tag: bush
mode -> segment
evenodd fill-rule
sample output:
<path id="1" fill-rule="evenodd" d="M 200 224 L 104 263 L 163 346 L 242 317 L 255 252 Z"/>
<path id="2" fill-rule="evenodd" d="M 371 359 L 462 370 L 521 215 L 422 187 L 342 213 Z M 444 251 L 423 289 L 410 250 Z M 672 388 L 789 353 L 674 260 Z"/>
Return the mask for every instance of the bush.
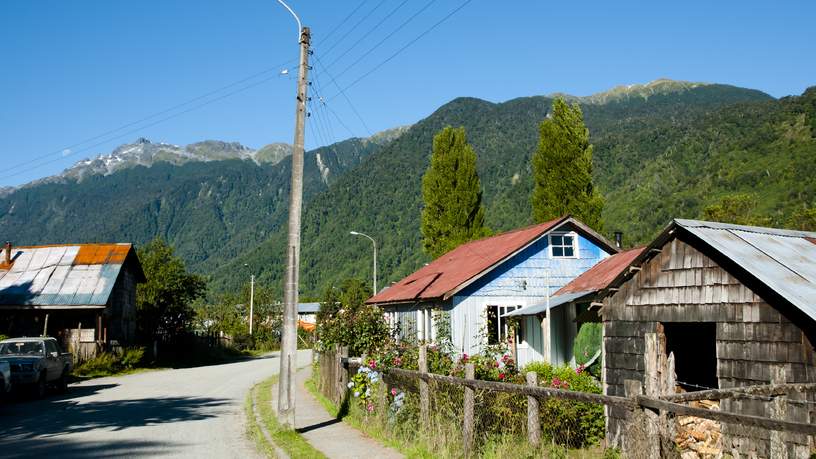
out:
<path id="1" fill-rule="evenodd" d="M 556 443 L 571 447 L 583 447 L 597 443 L 603 438 L 605 425 L 603 410 L 604 405 L 552 398 L 541 403 L 542 428 L 544 435 L 551 439 Z M 573 369 L 569 367 L 556 367 L 543 362 L 533 362 L 522 368 L 521 375 L 531 371 L 536 373 L 539 378 L 539 385 L 575 391 L 600 394 L 602 390 L 593 378 L 587 372 Z"/>
<path id="2" fill-rule="evenodd" d="M 136 347 L 132 348 L 125 348 L 122 352 L 121 359 L 120 357 L 121 366 L 125 369 L 129 370 L 137 367 L 142 361 L 145 351 L 145 347 Z"/>
<path id="3" fill-rule="evenodd" d="M 365 304 L 365 300 L 370 296 L 370 290 L 365 282 L 355 279 L 350 279 L 345 281 L 340 289 L 328 288 L 322 303 L 323 306 L 317 316 L 317 325 L 318 349 L 331 349 L 336 346 L 348 346 L 350 355 L 370 354 L 380 349 L 389 343 L 390 337 L 388 325 L 381 310 L 376 306 Z"/>
<path id="4" fill-rule="evenodd" d="M 145 352 L 145 347 L 134 347 L 132 348 L 124 348 L 119 355 L 109 352 L 104 352 L 89 360 L 82 363 L 74 369 L 74 373 L 78 375 L 92 377 L 106 376 L 115 374 L 124 371 L 132 370 L 138 367 L 141 362 Z"/>

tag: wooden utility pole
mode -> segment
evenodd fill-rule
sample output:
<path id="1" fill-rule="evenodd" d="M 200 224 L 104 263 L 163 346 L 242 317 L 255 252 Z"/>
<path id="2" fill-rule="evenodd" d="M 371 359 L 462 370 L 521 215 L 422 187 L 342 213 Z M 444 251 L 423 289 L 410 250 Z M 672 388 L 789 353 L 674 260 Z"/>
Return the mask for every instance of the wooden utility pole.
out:
<path id="1" fill-rule="evenodd" d="M 249 335 L 252 336 L 253 334 L 253 328 L 254 306 L 254 291 L 255 277 L 253 273 L 251 276 L 250 305 L 249 318 Z"/>
<path id="2" fill-rule="evenodd" d="M 278 406 L 278 418 L 284 428 L 293 429 L 295 425 L 294 416 L 295 405 L 294 394 L 294 382 L 296 366 L 297 338 L 297 317 L 302 199 L 304 156 L 304 140 L 307 93 L 307 78 L 310 41 L 310 28 L 302 27 L 300 31 L 300 59 L 296 106 L 295 134 L 292 155 L 292 172 L 288 227 L 287 264 L 285 277 L 283 326 L 281 343 Z"/>

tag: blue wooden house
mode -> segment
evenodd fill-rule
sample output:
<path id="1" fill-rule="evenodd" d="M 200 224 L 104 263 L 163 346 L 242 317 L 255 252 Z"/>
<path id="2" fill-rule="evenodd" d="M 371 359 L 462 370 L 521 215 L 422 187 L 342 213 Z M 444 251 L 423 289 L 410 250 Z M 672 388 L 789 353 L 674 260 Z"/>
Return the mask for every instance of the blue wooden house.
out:
<path id="1" fill-rule="evenodd" d="M 506 314 L 517 309 L 538 305 L 546 305 L 552 294 L 603 259 L 618 252 L 618 247 L 573 217 L 567 216 L 555 220 L 466 243 L 447 253 L 369 299 L 368 303 L 382 307 L 392 327 L 398 328 L 400 336 L 416 336 L 417 340 L 432 342 L 438 339 L 438 318 L 444 314 L 449 317 L 452 343 L 459 352 L 471 354 L 480 351 L 483 346 L 507 340 L 510 335 Z M 522 316 L 515 344 L 520 364 L 541 360 L 559 364 L 569 363 L 572 358 L 572 344 L 577 333 L 576 312 L 574 307 L 545 308 L 538 315 Z"/>

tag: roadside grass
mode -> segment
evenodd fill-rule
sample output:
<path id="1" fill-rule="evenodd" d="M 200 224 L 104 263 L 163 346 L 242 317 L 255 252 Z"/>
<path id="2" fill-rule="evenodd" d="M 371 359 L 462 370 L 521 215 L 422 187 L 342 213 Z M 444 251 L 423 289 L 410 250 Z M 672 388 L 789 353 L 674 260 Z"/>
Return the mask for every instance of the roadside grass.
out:
<path id="1" fill-rule="evenodd" d="M 255 442 L 259 449 L 269 457 L 276 457 L 274 445 L 270 445 L 266 440 L 256 420 L 253 408 L 253 397 L 255 397 L 255 405 L 262 422 L 277 446 L 282 449 L 293 459 L 325 458 L 326 456 L 317 450 L 295 431 L 282 428 L 276 417 L 271 403 L 272 397 L 272 388 L 276 383 L 278 379 L 277 375 L 258 384 L 251 389 L 246 399 L 245 406 L 249 435 Z"/>

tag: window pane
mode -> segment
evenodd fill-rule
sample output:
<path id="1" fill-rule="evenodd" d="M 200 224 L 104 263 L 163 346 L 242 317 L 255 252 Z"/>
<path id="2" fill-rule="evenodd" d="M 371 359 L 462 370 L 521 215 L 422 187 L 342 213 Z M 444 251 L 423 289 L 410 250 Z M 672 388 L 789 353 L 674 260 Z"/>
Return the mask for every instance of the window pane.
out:
<path id="1" fill-rule="evenodd" d="M 563 236 L 557 235 L 553 235 L 551 238 L 552 244 L 555 245 L 563 245 Z"/>
<path id="2" fill-rule="evenodd" d="M 564 248 L 564 256 L 566 257 L 570 257 L 574 256 L 574 250 L 572 246 L 569 246 Z"/>
<path id="3" fill-rule="evenodd" d="M 497 306 L 487 306 L 487 335 L 488 344 L 492 345 L 497 344 L 499 340 L 498 331 L 499 324 L 498 317 L 498 310 Z"/>
<path id="4" fill-rule="evenodd" d="M 554 257 L 563 257 L 564 255 L 564 251 L 563 247 L 559 247 L 553 246 L 552 248 L 552 252 Z"/>
<path id="5" fill-rule="evenodd" d="M 571 236 L 565 236 L 563 237 L 564 245 L 573 245 L 573 237 Z"/>

